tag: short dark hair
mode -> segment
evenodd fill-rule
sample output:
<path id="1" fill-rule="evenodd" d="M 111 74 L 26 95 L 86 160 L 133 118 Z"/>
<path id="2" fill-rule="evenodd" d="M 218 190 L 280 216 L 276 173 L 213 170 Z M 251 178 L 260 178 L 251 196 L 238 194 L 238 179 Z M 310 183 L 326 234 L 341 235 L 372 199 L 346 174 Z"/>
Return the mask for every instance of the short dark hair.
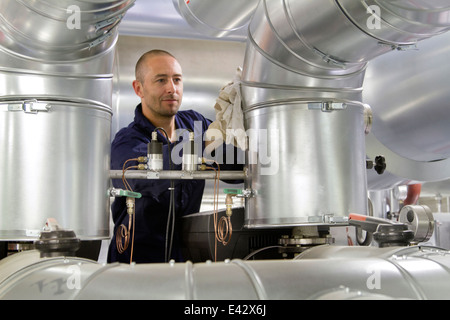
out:
<path id="1" fill-rule="evenodd" d="M 166 55 L 176 59 L 174 55 L 173 55 L 167 51 L 159 49 L 154 49 L 149 51 L 148 51 L 141 56 L 137 62 L 135 68 L 135 74 L 136 80 L 137 80 L 142 83 L 143 83 L 144 79 L 143 70 L 143 65 L 146 60 L 151 57 L 156 56 L 161 56 Z"/>

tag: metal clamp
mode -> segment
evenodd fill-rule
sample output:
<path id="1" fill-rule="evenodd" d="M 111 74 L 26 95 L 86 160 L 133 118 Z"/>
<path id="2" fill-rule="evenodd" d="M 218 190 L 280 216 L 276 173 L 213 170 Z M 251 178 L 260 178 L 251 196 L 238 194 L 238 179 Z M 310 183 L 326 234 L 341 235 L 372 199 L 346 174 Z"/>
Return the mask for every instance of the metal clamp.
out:
<path id="1" fill-rule="evenodd" d="M 25 113 L 29 113 L 36 114 L 41 111 L 46 112 L 47 112 L 51 109 L 51 105 L 47 103 L 43 102 L 39 102 L 36 100 L 27 100 L 20 103 L 14 103 L 8 104 L 8 111 L 24 111 Z"/>
<path id="2" fill-rule="evenodd" d="M 112 34 L 110 30 L 104 34 L 96 39 L 90 43 L 89 44 L 89 49 L 90 49 L 102 43 L 108 39 Z"/>
<path id="3" fill-rule="evenodd" d="M 324 112 L 330 112 L 336 110 L 343 110 L 347 108 L 347 104 L 346 103 L 327 101 L 323 102 L 314 102 L 308 103 L 308 109 L 313 110 L 320 110 Z"/>
<path id="4" fill-rule="evenodd" d="M 379 45 L 386 46 L 391 48 L 391 50 L 404 51 L 414 50 L 418 50 L 417 43 L 405 44 L 396 44 L 381 42 L 382 41 L 378 42 Z"/>
<path id="5" fill-rule="evenodd" d="M 345 69 L 346 67 L 346 63 L 337 59 L 333 57 L 328 54 L 326 54 L 318 49 L 317 48 L 313 48 L 313 51 L 319 55 L 321 56 L 322 60 L 329 64 L 331 64 L 342 69 Z"/>
<path id="6" fill-rule="evenodd" d="M 105 31 L 106 27 L 111 26 L 113 26 L 120 22 L 123 17 L 123 15 L 120 15 L 103 21 L 101 21 L 95 24 L 95 33 L 97 33 L 100 31 Z"/>

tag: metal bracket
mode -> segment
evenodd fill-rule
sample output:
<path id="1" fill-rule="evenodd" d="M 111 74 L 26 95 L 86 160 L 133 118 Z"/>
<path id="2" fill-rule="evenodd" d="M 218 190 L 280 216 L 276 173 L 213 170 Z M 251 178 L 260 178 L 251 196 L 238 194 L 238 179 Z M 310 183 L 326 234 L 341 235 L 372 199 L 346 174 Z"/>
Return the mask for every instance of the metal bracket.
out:
<path id="1" fill-rule="evenodd" d="M 396 50 L 401 51 L 418 50 L 419 50 L 417 46 L 417 43 L 412 43 L 414 44 L 397 45 L 395 48 Z"/>
<path id="2" fill-rule="evenodd" d="M 318 49 L 317 48 L 313 48 L 313 51 L 321 56 L 323 61 L 324 61 L 329 64 L 331 64 L 342 69 L 345 69 L 346 67 L 346 63 L 338 60 L 328 54 L 326 54 Z"/>
<path id="3" fill-rule="evenodd" d="M 159 173 L 158 171 L 148 170 L 147 171 L 147 179 L 159 179 Z"/>
<path id="4" fill-rule="evenodd" d="M 417 43 L 407 44 L 395 44 L 382 42 L 378 42 L 379 45 L 390 47 L 393 50 L 403 51 L 414 50 L 418 50 Z"/>

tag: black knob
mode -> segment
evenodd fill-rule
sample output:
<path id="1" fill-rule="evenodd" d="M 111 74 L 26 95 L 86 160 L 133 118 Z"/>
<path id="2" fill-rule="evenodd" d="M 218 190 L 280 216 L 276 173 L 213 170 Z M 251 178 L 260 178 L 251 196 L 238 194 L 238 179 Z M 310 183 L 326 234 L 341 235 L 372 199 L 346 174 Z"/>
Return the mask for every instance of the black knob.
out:
<path id="1" fill-rule="evenodd" d="M 385 157 L 383 156 L 376 156 L 375 159 L 375 164 L 374 168 L 375 170 L 379 175 L 383 174 L 386 168 L 386 164 Z"/>

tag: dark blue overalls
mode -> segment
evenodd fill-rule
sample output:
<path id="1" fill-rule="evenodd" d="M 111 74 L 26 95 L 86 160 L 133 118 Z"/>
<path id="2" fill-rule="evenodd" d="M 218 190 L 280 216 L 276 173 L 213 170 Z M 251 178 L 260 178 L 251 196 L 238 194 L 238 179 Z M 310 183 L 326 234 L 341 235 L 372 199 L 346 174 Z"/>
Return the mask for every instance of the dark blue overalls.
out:
<path id="1" fill-rule="evenodd" d="M 137 263 L 164 262 L 166 258 L 166 230 L 168 218 L 170 193 L 170 180 L 153 179 L 127 179 L 133 191 L 141 193 L 142 197 L 135 200 L 135 230 L 133 252 L 133 260 Z M 147 146 L 156 127 L 142 114 L 142 108 L 140 104 L 136 107 L 134 121 L 130 123 L 128 127 L 123 128 L 116 134 L 111 147 L 111 170 L 122 170 L 123 165 L 126 160 L 147 155 Z M 199 212 L 205 184 L 204 180 L 174 180 L 175 214 L 176 216 L 173 235 L 173 243 L 170 258 L 176 261 L 183 261 L 181 249 L 180 221 L 182 216 Z M 123 224 L 128 227 L 128 216 L 124 197 L 117 197 L 112 204 L 112 217 L 115 225 L 113 237 L 108 251 L 108 262 L 130 262 L 130 245 L 125 252 L 119 253 L 116 246 L 116 231 L 119 225 Z M 203 135 L 211 121 L 205 118 L 200 114 L 192 110 L 178 112 L 175 117 L 176 129 L 188 129 L 194 132 L 199 132 Z M 169 153 L 167 141 L 163 134 L 158 133 L 158 140 L 163 143 L 164 165 L 164 170 L 169 170 Z M 125 189 L 121 179 L 114 179 L 113 184 L 115 188 Z M 181 170 L 181 164 L 174 164 L 173 170 Z M 171 143 L 172 150 L 180 142 Z M 130 162 L 129 165 L 136 165 L 138 162 Z"/>

